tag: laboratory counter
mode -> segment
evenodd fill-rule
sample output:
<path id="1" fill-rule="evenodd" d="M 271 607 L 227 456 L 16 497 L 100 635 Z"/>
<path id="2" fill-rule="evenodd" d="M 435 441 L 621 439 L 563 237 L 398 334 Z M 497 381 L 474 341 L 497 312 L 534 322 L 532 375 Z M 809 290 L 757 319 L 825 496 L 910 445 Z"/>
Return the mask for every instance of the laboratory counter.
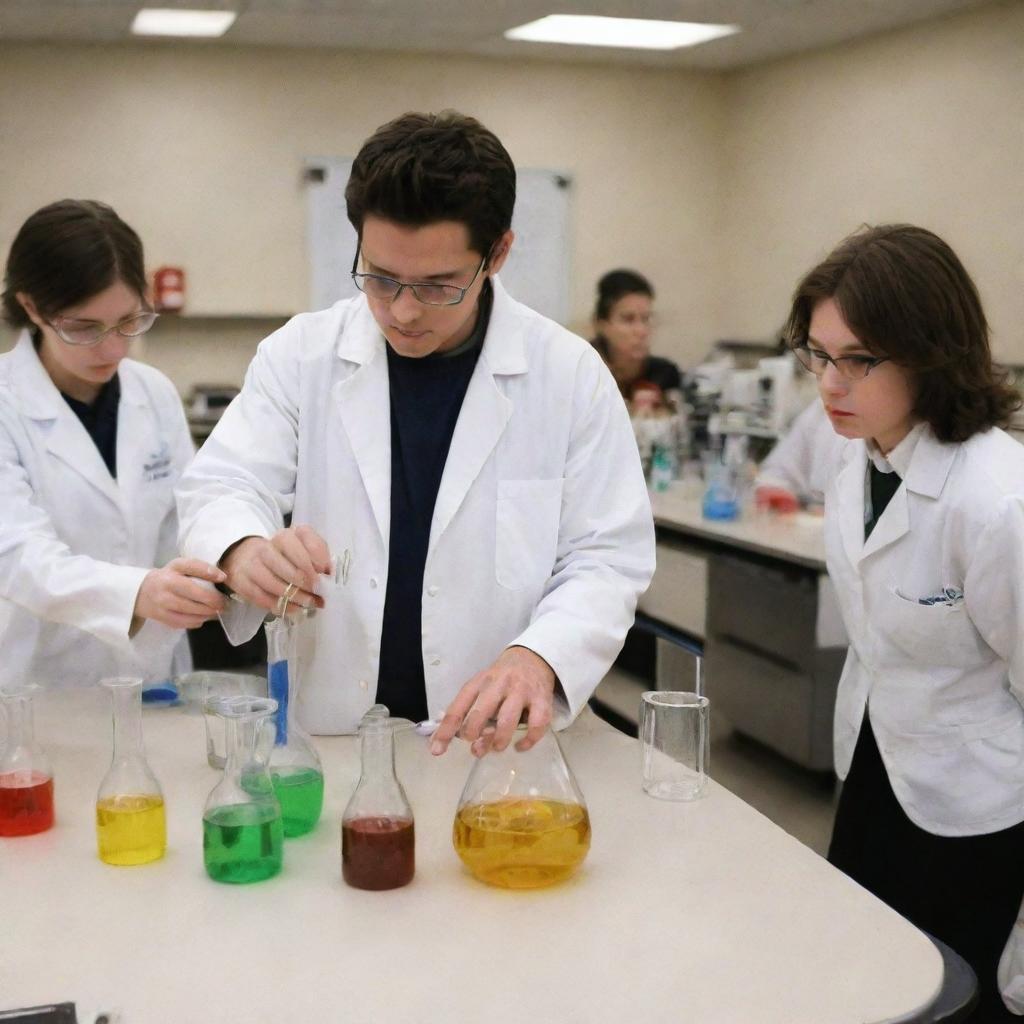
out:
<path id="1" fill-rule="evenodd" d="M 220 776 L 206 764 L 203 719 L 180 708 L 145 709 L 142 721 L 150 764 L 165 789 L 170 847 L 164 860 L 136 868 L 101 864 L 95 852 L 94 800 L 110 757 L 109 695 L 97 690 L 45 694 L 36 701 L 36 734 L 54 764 L 57 826 L 37 836 L 0 840 L 0 1008 L 74 1000 L 82 1023 L 92 1024 L 98 1011 L 115 1012 L 117 1024 L 156 1024 L 207 1021 L 455 1024 L 472 1021 L 559 1024 L 686 1022 L 690 1024 L 851 1024 L 908 1019 L 934 998 L 942 979 L 941 957 L 925 935 L 730 793 L 712 782 L 704 797 L 692 803 L 657 802 L 640 790 L 637 744 L 585 712 L 563 736 L 564 749 L 589 805 L 593 829 L 592 851 L 575 877 L 551 889 L 514 892 L 488 887 L 467 874 L 451 847 L 451 821 L 472 760 L 461 743 L 440 759 L 429 756 L 424 739 L 407 732 L 398 738 L 397 764 L 416 817 L 416 875 L 409 887 L 380 893 L 350 889 L 340 880 L 339 819 L 358 776 L 358 745 L 354 737 L 317 737 L 326 777 L 325 812 L 315 833 L 286 842 L 283 873 L 271 880 L 242 887 L 214 883 L 204 874 L 201 821 L 205 798 Z"/>

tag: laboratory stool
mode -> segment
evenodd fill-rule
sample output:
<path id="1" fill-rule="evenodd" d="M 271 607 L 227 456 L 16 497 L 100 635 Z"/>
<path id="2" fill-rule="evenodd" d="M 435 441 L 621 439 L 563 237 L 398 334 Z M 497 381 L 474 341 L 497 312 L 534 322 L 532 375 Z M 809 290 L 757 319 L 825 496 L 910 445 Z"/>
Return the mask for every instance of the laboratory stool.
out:
<path id="1" fill-rule="evenodd" d="M 942 955 L 944 972 L 941 989 L 932 1004 L 917 1013 L 899 1019 L 899 1024 L 951 1024 L 966 1020 L 978 1003 L 978 984 L 976 974 L 970 965 L 950 947 L 927 933 L 925 933 Z"/>

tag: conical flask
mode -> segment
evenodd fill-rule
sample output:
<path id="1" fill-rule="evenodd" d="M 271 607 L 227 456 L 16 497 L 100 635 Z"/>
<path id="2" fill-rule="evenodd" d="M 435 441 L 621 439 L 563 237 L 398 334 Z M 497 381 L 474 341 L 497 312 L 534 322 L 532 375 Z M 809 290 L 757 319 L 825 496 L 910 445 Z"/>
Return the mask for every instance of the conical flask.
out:
<path id="1" fill-rule="evenodd" d="M 203 817 L 203 844 L 205 869 L 213 880 L 229 883 L 256 882 L 276 875 L 281 869 L 283 857 L 283 830 L 280 805 L 275 795 L 267 766 L 267 731 L 263 726 L 277 710 L 276 700 L 244 696 L 217 697 L 208 701 L 206 710 L 224 718 L 226 738 L 226 761 L 222 779 L 208 796 Z"/>
<path id="2" fill-rule="evenodd" d="M 360 889 L 383 890 L 404 886 L 412 880 L 415 870 L 415 836 L 412 810 L 395 770 L 394 732 L 397 727 L 407 727 L 411 725 L 406 719 L 391 719 L 386 706 L 378 704 L 368 710 L 360 722 L 361 770 L 357 787 L 345 810 L 342 821 L 342 874 L 347 884 Z"/>
<path id="3" fill-rule="evenodd" d="M 290 838 L 309 833 L 316 825 L 322 812 L 324 783 L 321 763 L 309 737 L 299 725 L 294 711 L 297 688 L 296 673 L 291 670 L 295 623 L 286 618 L 277 618 L 265 625 L 268 650 L 268 694 L 279 703 L 274 722 L 274 746 L 270 753 L 269 765 L 273 787 L 281 806 L 285 838 Z"/>
<path id="4" fill-rule="evenodd" d="M 53 775 L 48 759 L 35 740 L 32 697 L 37 685 L 23 684 L 0 691 L 0 704 L 4 709 L 7 737 L 0 760 L 0 836 L 24 836 L 43 832 L 54 825 Z"/>
<path id="5" fill-rule="evenodd" d="M 112 677 L 100 681 L 110 690 L 112 701 L 113 744 L 112 762 L 100 785 L 96 805 L 96 823 L 99 858 L 106 863 L 119 866 L 139 865 L 160 859 L 166 851 L 166 817 L 162 791 L 145 757 L 142 730 L 141 699 L 144 680 L 133 677 Z"/>
<path id="6" fill-rule="evenodd" d="M 512 742 L 504 751 L 492 752 L 475 761 L 463 791 L 454 822 L 453 843 L 461 860 L 475 877 L 490 884 L 510 889 L 535 888 L 554 884 L 568 878 L 584 860 L 590 847 L 591 829 L 586 804 L 554 732 L 549 730 L 533 748 L 519 753 Z"/>

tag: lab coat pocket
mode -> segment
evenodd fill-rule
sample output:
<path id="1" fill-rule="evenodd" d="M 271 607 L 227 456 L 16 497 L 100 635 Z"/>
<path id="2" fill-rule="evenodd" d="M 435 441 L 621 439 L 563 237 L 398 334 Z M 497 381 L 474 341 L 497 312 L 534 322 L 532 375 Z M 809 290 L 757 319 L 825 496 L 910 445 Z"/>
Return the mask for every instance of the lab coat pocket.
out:
<path id="1" fill-rule="evenodd" d="M 496 541 L 495 564 L 497 582 L 506 589 L 517 590 L 542 584 L 551 574 L 556 557 L 563 482 L 560 478 L 539 480 L 503 480 L 498 482 L 496 518 Z"/>
<path id="2" fill-rule="evenodd" d="M 955 667 L 969 667 L 991 660 L 992 653 L 971 621 L 962 600 L 957 603 L 925 605 L 892 586 L 886 593 L 881 606 L 882 615 L 879 619 L 879 630 L 886 639 L 918 663 L 932 665 Z"/>

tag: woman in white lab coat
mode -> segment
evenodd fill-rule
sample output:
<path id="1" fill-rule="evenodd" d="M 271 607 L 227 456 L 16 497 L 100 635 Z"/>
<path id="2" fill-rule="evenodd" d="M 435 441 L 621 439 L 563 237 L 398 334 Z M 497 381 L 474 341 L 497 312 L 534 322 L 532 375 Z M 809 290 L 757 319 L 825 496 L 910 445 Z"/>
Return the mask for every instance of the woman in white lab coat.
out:
<path id="1" fill-rule="evenodd" d="M 65 200 L 36 211 L 22 226 L 9 251 L 2 300 L 5 320 L 22 331 L 13 350 L 0 357 L 0 672 L 0 684 L 25 681 L 59 688 L 94 683 L 104 676 L 125 671 L 158 681 L 189 665 L 185 630 L 215 616 L 224 599 L 209 586 L 224 577 L 216 567 L 175 558 L 177 522 L 172 489 L 193 452 L 180 400 L 170 382 L 155 369 L 125 358 L 130 339 L 150 329 L 156 317 L 147 301 L 142 246 L 137 234 L 108 207 L 97 202 Z"/>
<path id="2" fill-rule="evenodd" d="M 987 326 L 976 289 L 957 257 L 942 240 L 924 229 L 899 225 L 863 229 L 846 240 L 798 285 L 787 330 L 795 353 L 819 379 L 820 398 L 837 434 L 853 440 L 826 494 L 826 556 L 851 642 L 838 693 L 835 720 L 836 771 L 844 781 L 829 854 L 831 862 L 969 961 L 980 978 L 981 1004 L 975 1020 L 1011 1019 L 999 996 L 995 970 L 1024 894 L 1024 487 L 1024 449 L 1000 429 L 1020 400 L 992 368 Z"/>

